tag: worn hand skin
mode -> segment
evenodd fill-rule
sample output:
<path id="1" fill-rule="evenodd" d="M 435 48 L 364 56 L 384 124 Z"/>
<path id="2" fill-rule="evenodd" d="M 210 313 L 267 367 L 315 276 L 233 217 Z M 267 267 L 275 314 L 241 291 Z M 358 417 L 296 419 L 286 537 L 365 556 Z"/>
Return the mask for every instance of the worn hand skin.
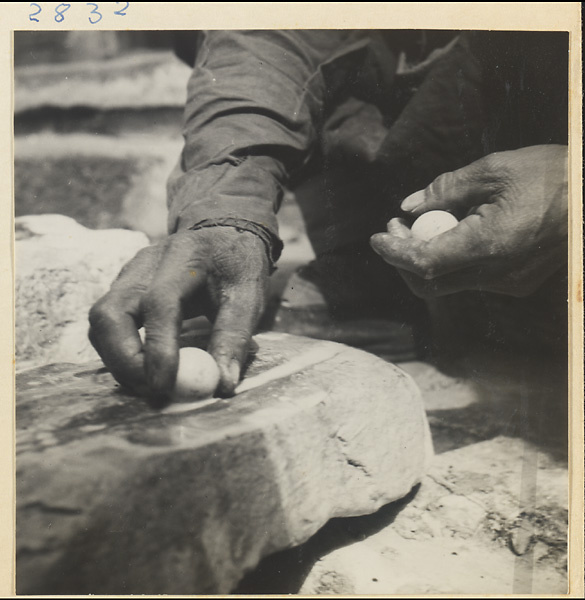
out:
<path id="1" fill-rule="evenodd" d="M 371 246 L 386 262 L 397 267 L 412 291 L 419 297 L 436 297 L 466 290 L 480 290 L 520 297 L 529 295 L 538 289 L 542 283 L 567 262 L 568 202 L 567 147 L 560 145 L 542 145 L 491 154 L 459 170 L 441 175 L 428 187 L 406 198 L 400 207 L 411 219 L 395 218 L 388 223 L 387 232 L 372 235 Z M 448 210 L 461 221 L 456 227 L 426 242 L 413 237 L 408 223 L 429 210 Z"/>
<path id="2" fill-rule="evenodd" d="M 240 232 L 230 227 L 214 227 L 194 231 L 186 230 L 172 234 L 165 241 L 141 250 L 122 270 L 109 291 L 91 308 L 89 337 L 93 345 L 118 382 L 137 393 L 148 396 L 155 405 L 164 402 L 173 388 L 178 367 L 180 330 L 183 319 L 204 315 L 214 322 L 208 350 L 218 364 L 221 376 L 219 391 L 225 395 L 232 394 L 247 356 L 253 332 L 265 307 L 268 289 L 269 262 L 264 244 L 260 238 L 249 232 Z M 143 325 L 146 333 L 144 347 L 137 332 Z"/>

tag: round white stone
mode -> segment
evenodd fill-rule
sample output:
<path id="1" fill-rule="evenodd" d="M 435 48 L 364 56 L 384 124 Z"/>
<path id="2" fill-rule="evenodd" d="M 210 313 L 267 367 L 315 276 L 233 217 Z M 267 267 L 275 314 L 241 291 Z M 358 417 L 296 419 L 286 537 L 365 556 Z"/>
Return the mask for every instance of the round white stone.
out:
<path id="1" fill-rule="evenodd" d="M 458 224 L 458 220 L 449 212 L 438 210 L 433 210 L 423 214 L 412 224 L 411 231 L 413 236 L 423 240 L 429 240 L 453 228 Z"/>
<path id="2" fill-rule="evenodd" d="M 220 374 L 218 366 L 213 357 L 205 351 L 198 348 L 189 347 L 187 348 L 181 348 L 179 354 L 179 365 L 175 384 L 172 395 L 173 399 L 184 402 L 188 401 L 204 399 L 212 397 L 219 383 L 220 378 Z"/>

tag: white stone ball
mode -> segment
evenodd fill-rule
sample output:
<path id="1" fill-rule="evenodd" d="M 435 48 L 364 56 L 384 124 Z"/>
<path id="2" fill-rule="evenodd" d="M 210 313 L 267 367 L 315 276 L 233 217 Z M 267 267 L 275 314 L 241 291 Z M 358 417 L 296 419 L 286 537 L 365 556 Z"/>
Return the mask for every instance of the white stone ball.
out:
<path id="1" fill-rule="evenodd" d="M 434 210 L 422 214 L 414 223 L 411 228 L 412 235 L 417 238 L 424 240 L 429 240 L 453 228 L 458 224 L 458 220 L 449 212 L 438 210 Z"/>
<path id="2" fill-rule="evenodd" d="M 175 385 L 172 394 L 173 400 L 185 402 L 196 400 L 200 400 L 212 397 L 220 381 L 220 374 L 218 366 L 216 362 L 212 356 L 202 349 L 192 347 L 180 348 L 179 355 L 179 365 Z"/>

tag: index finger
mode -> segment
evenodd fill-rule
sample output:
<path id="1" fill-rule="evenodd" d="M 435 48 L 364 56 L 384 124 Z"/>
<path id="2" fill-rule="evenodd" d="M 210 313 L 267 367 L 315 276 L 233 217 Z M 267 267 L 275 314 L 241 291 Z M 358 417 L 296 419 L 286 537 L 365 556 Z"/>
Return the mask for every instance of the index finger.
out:
<path id="1" fill-rule="evenodd" d="M 107 295 L 95 305 L 90 313 L 90 328 L 88 333 L 90 341 L 100 356 L 105 365 L 117 381 L 124 386 L 141 395 L 146 392 L 146 383 L 144 377 L 144 364 L 141 341 L 139 336 L 136 318 L 126 304 L 114 295 Z"/>
<path id="2" fill-rule="evenodd" d="M 158 259 L 157 248 L 149 247 L 140 251 L 130 262 L 126 264 L 114 282 L 109 292 L 94 304 L 89 313 L 90 328 L 89 339 L 107 367 L 118 382 L 138 393 L 142 394 L 147 390 L 144 374 L 144 359 L 138 330 L 141 325 L 139 306 L 139 299 L 151 276 L 152 266 Z"/>

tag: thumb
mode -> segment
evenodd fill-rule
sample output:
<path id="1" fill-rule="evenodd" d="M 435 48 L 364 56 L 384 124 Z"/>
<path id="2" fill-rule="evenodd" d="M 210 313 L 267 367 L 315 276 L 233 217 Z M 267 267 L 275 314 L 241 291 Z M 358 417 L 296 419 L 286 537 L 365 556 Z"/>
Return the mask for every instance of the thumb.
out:
<path id="1" fill-rule="evenodd" d="M 479 204 L 489 202 L 497 183 L 493 177 L 489 162 L 485 159 L 481 159 L 467 166 L 452 172 L 445 173 L 436 178 L 427 188 L 416 192 L 407 197 L 401 204 L 401 209 L 416 216 L 431 210 L 445 210 L 453 213 L 461 218 L 467 214 L 470 209 Z"/>

